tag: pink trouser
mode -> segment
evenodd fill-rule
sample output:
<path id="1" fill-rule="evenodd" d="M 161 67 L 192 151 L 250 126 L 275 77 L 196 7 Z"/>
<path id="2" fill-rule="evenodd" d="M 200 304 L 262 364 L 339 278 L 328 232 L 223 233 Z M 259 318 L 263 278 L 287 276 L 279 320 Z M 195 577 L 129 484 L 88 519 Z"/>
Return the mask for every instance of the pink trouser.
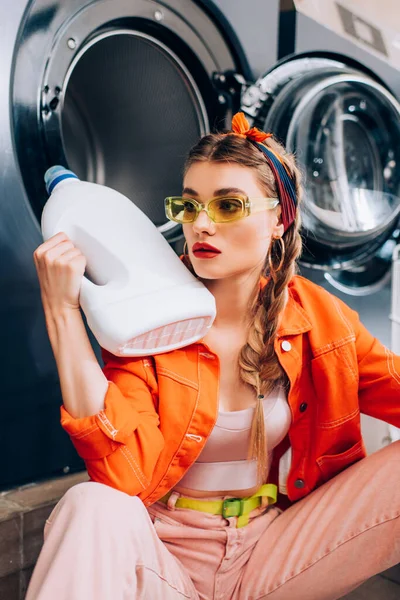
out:
<path id="1" fill-rule="evenodd" d="M 227 519 L 193 510 L 176 508 L 157 503 L 146 509 L 140 500 L 101 484 L 90 482 L 80 484 L 70 489 L 56 506 L 45 527 L 45 542 L 32 577 L 26 600 L 147 600 L 208 599 L 333 600 L 341 597 L 375 574 L 400 562 L 400 442 L 396 442 L 356 463 L 283 512 L 274 507 L 255 511 L 248 525 L 236 529 L 236 517 Z"/>

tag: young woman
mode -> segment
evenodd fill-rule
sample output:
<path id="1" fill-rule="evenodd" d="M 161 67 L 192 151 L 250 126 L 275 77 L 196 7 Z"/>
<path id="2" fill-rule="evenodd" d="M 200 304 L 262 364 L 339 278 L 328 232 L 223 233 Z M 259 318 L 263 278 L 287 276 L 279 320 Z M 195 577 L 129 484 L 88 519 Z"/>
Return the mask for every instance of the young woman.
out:
<path id="1" fill-rule="evenodd" d="M 218 317 L 203 340 L 170 353 L 144 358 L 118 358 L 104 352 L 105 369 L 101 370 L 90 345 L 79 311 L 79 290 L 86 260 L 64 234 L 58 234 L 37 248 L 34 256 L 40 281 L 48 331 L 58 367 L 63 395 L 62 423 L 87 467 L 91 481 L 71 488 L 55 508 L 46 525 L 45 542 L 28 590 L 27 600 L 56 600 L 211 599 L 331 600 L 339 598 L 375 574 L 400 561 L 400 445 L 396 442 L 367 457 L 360 432 L 360 413 L 366 413 L 400 427 L 400 359 L 370 335 L 353 311 L 328 292 L 294 273 L 301 247 L 299 209 L 301 181 L 293 159 L 270 135 L 250 128 L 242 113 L 234 116 L 231 133 L 205 135 L 190 152 L 185 168 L 182 197 L 166 198 L 166 215 L 182 224 L 187 246 L 183 260 L 215 297 Z"/>

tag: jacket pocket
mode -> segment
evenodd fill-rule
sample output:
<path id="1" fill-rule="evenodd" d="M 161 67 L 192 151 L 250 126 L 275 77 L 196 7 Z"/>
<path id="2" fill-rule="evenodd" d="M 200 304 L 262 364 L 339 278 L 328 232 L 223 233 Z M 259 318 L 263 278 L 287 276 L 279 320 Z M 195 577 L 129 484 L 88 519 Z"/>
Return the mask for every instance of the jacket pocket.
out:
<path id="1" fill-rule="evenodd" d="M 329 455 L 324 455 L 317 459 L 317 463 L 326 482 L 327 481 L 345 469 L 352 464 L 365 457 L 366 453 L 363 441 L 360 440 L 345 451 L 341 453 Z"/>

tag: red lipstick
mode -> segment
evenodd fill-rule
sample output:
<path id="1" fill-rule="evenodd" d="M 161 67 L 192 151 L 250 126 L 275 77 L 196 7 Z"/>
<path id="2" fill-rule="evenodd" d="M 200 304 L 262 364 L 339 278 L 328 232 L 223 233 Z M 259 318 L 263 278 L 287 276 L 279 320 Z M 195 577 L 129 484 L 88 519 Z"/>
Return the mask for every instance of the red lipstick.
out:
<path id="1" fill-rule="evenodd" d="M 220 250 L 207 243 L 202 243 L 196 242 L 192 248 L 192 252 L 196 258 L 212 258 L 216 256 L 222 252 Z"/>

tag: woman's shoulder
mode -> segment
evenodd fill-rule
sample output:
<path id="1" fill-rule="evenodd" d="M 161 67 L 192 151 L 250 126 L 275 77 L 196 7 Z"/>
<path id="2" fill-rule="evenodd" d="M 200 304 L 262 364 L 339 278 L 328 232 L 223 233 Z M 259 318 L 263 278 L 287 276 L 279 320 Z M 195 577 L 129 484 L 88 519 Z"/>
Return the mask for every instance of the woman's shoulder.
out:
<path id="1" fill-rule="evenodd" d="M 342 306 L 346 306 L 347 310 L 352 310 L 343 301 L 320 285 L 315 283 L 303 276 L 299 275 L 295 275 L 290 281 L 288 286 L 290 295 L 301 303 L 313 303 L 319 305 L 324 302 L 331 306 L 339 302 Z"/>
<path id="2" fill-rule="evenodd" d="M 154 391 L 158 391 L 158 383 L 159 377 L 171 379 L 184 384 L 197 388 L 197 348 L 197 344 L 191 344 L 191 345 L 169 351 L 153 355 L 135 356 L 116 356 L 105 349 L 101 347 L 101 353 L 103 364 L 103 373 L 117 377 L 134 376 L 142 380 Z"/>
<path id="3" fill-rule="evenodd" d="M 289 284 L 289 297 L 306 315 L 310 323 L 311 329 L 316 330 L 321 330 L 324 336 L 328 338 L 336 338 L 341 336 L 344 338 L 354 338 L 359 321 L 358 313 L 352 309 L 338 297 L 331 293 L 321 286 L 300 275 L 295 275 Z"/>
<path id="4" fill-rule="evenodd" d="M 101 348 L 101 356 L 103 364 L 103 371 L 111 371 L 123 373 L 125 372 L 144 380 L 149 384 L 149 374 L 155 374 L 154 356 L 118 356 L 103 348 Z"/>
<path id="5" fill-rule="evenodd" d="M 296 292 L 302 296 L 321 297 L 332 298 L 333 294 L 320 285 L 315 283 L 309 279 L 303 276 L 297 274 L 292 277 L 289 283 L 289 288 L 292 292 Z"/>

